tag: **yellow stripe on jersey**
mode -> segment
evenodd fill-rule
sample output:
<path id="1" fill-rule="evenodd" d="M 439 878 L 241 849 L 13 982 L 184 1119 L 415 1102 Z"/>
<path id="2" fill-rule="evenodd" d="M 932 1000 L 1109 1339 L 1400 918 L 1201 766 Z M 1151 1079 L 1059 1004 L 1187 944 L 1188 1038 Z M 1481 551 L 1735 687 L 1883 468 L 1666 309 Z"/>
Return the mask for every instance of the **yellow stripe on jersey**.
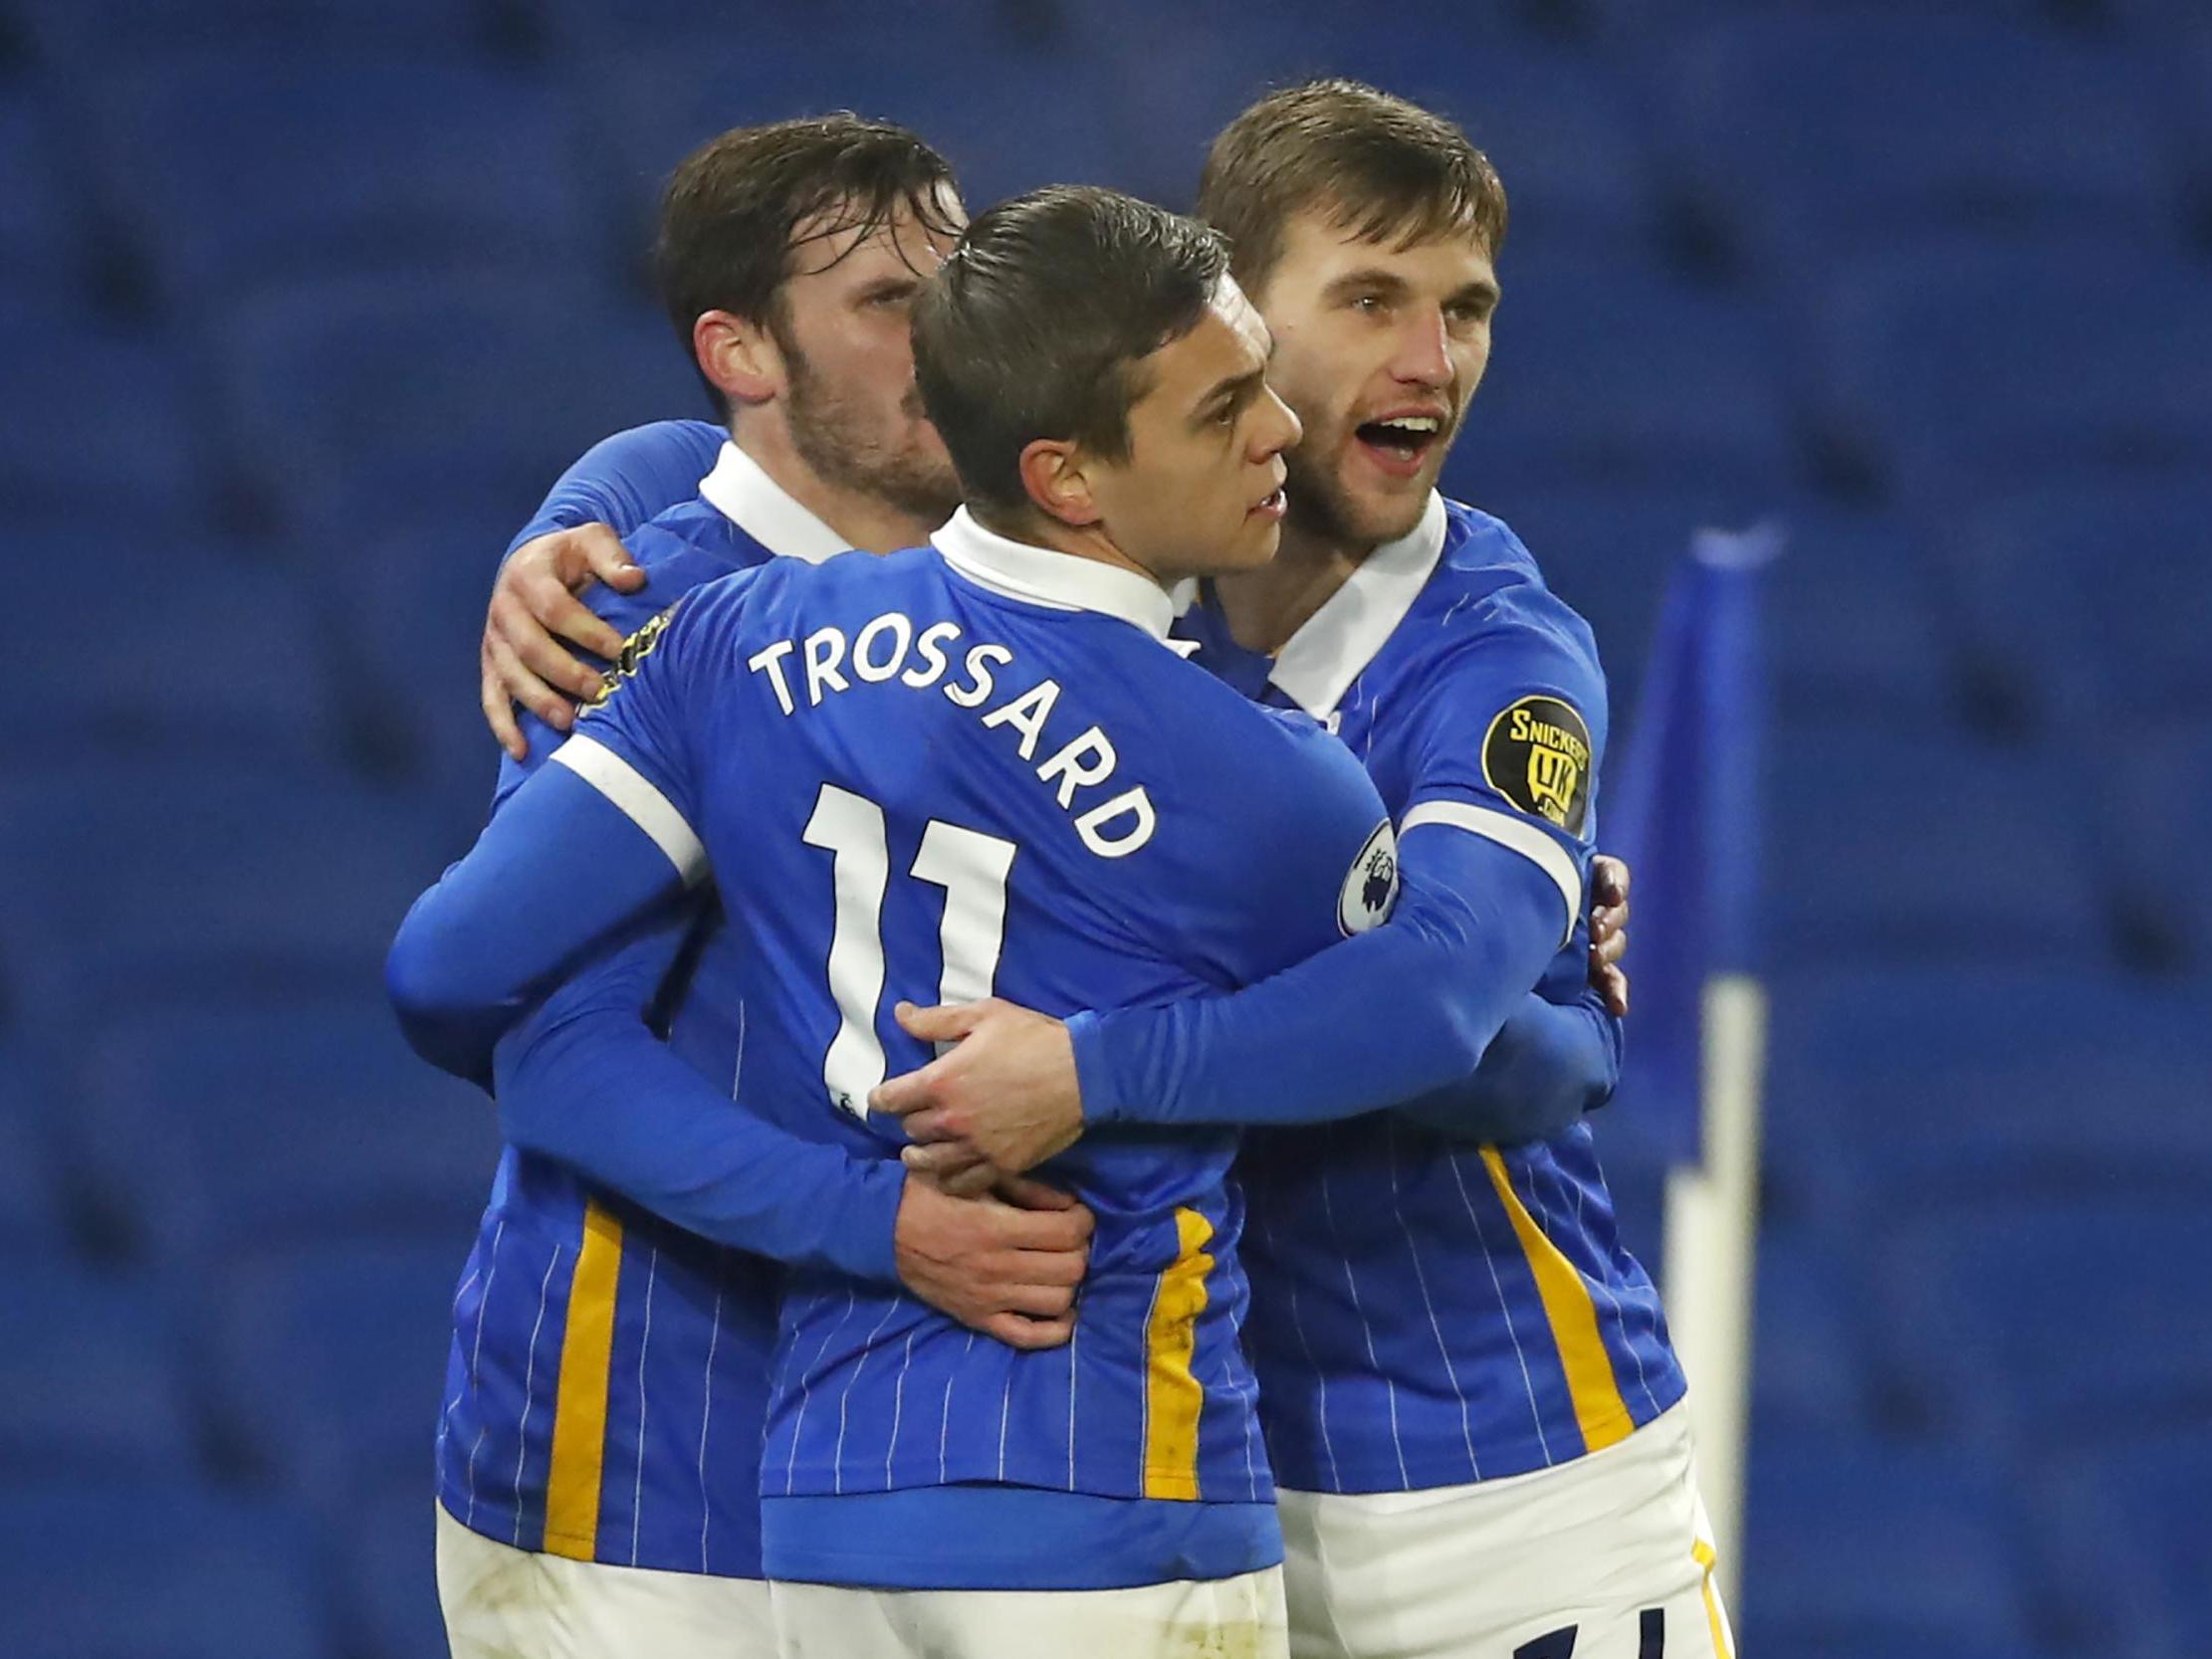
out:
<path id="1" fill-rule="evenodd" d="M 617 1286 L 621 1262 L 623 1233 L 620 1221 L 593 1200 L 585 1206 L 581 1244 L 571 1278 L 559 1365 L 547 1500 L 545 1550 L 552 1555 L 586 1560 L 595 1556 Z"/>
<path id="2" fill-rule="evenodd" d="M 1712 1545 L 1700 1540 L 1693 1545 L 1693 1558 L 1702 1571 L 1701 1585 L 1713 1652 L 1717 1659 L 1734 1659 L 1728 1638 L 1726 1620 L 1721 1608 L 1714 1580 L 1717 1555 Z"/>
<path id="3" fill-rule="evenodd" d="M 1587 1451 L 1596 1451 L 1625 1439 L 1635 1426 L 1599 1333 L 1594 1303 L 1582 1276 L 1541 1229 L 1515 1193 L 1504 1160 L 1493 1146 L 1481 1149 L 1482 1160 L 1528 1261 L 1568 1383 L 1572 1405 Z"/>
<path id="4" fill-rule="evenodd" d="M 1143 1495 L 1149 1499 L 1196 1500 L 1200 1497 L 1197 1473 L 1200 1417 L 1205 1393 L 1193 1370 L 1198 1322 L 1209 1303 L 1207 1280 L 1216 1260 L 1203 1249 L 1215 1233 L 1211 1222 L 1194 1208 L 1177 1208 L 1178 1256 L 1160 1277 L 1147 1330 L 1147 1368 Z"/>

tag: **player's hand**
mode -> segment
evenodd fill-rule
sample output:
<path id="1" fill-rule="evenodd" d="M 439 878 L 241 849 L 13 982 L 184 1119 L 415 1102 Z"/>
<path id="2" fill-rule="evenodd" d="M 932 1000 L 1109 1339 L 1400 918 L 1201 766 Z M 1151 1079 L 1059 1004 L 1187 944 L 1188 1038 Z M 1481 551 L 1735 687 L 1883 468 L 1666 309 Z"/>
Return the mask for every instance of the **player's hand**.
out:
<path id="1" fill-rule="evenodd" d="M 528 757 L 528 744 L 513 711 L 518 702 L 555 729 L 565 731 L 573 725 L 575 704 L 593 695 L 601 678 L 559 644 L 562 638 L 609 662 L 621 651 L 622 636 L 575 598 L 595 580 L 630 594 L 647 580 L 608 525 L 591 524 L 539 536 L 517 548 L 504 563 L 496 581 L 480 651 L 482 709 L 496 738 L 517 761 Z"/>
<path id="2" fill-rule="evenodd" d="M 1627 927 L 1630 917 L 1631 872 L 1626 862 L 1602 854 L 1593 858 L 1591 871 L 1592 913 L 1590 932 L 1589 979 L 1592 988 L 1602 994 L 1610 1011 L 1618 1018 L 1625 1018 L 1629 1010 L 1629 976 L 1622 965 L 1628 946 Z"/>
<path id="3" fill-rule="evenodd" d="M 1082 1132 L 1080 1091 L 1070 1037 L 1062 1021 L 993 998 L 972 1003 L 923 1009 L 902 1001 L 895 1010 L 900 1025 L 911 1037 L 956 1045 L 923 1068 L 879 1085 L 869 1096 L 870 1109 L 900 1117 L 915 1146 L 905 1152 L 908 1168 L 926 1172 L 953 1191 L 973 1191 L 988 1170 L 1018 1174 L 1072 1144 Z"/>
<path id="4" fill-rule="evenodd" d="M 1023 1350 L 1063 1346 L 1072 1336 L 1076 1290 L 1085 1274 L 1093 1220 L 1091 1212 L 1068 1194 L 1024 1178 L 1005 1178 L 984 1197 L 962 1198 L 947 1195 L 925 1177 L 909 1175 L 896 1219 L 895 1244 L 900 1279 L 915 1295 L 969 1327 Z"/>

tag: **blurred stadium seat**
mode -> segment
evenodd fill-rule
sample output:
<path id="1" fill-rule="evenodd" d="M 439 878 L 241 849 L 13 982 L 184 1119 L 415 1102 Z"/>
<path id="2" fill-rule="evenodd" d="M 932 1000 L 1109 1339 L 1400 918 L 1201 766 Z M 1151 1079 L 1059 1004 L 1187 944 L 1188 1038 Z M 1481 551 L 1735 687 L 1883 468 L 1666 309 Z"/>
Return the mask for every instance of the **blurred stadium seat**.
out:
<path id="1" fill-rule="evenodd" d="M 1787 495 L 1799 474 L 1792 418 L 1771 367 L 1776 351 L 1759 315 L 1745 306 L 1699 290 L 1655 261 L 1560 254 L 1522 258 L 1508 252 L 1500 272 L 1503 294 L 1488 376 L 1469 414 L 1457 468 L 1476 492 L 1609 484 L 1701 488 L 1763 513 Z"/>
<path id="2" fill-rule="evenodd" d="M 1989 1469 L 1930 1446 L 1891 1443 L 1870 1437 L 1754 1436 L 1750 1459 L 1744 1589 L 1738 1620 L 1743 1652 L 1808 1659 L 1883 1659 L 1903 1652 L 2035 1654 L 2025 1593 L 2025 1553 L 2001 1485 Z"/>
<path id="3" fill-rule="evenodd" d="M 1767 661 L 1784 721 L 1831 719 L 1865 722 L 1921 722 L 1937 711 L 1968 712 L 1958 701 L 1956 619 L 1945 607 L 1929 556 L 1918 539 L 1881 515 L 1803 503 L 1778 515 L 1788 535 L 1784 555 L 1771 566 L 1766 583 Z"/>
<path id="4" fill-rule="evenodd" d="M 225 1253 L 289 1241 L 349 1237 L 444 1238 L 454 1263 L 465 1253 L 498 1157 L 498 1139 L 491 1103 L 475 1090 L 416 1062 L 381 1009 L 358 996 L 210 1008 L 200 1006 L 121 1011 L 106 1022 L 87 1070 L 70 1144 L 113 1230 L 135 1234 L 165 1274 L 202 1275 Z M 144 1151 L 158 1143 L 165 1155 L 154 1161 Z"/>
<path id="5" fill-rule="evenodd" d="M 1762 1432 L 1774 1438 L 1800 1435 L 1833 1436 L 1864 1432 L 1871 1426 L 1872 1407 L 1863 1311 L 1840 1286 L 1836 1264 L 1829 1261 L 1818 1230 L 1770 1227 L 1760 1244 L 1755 1290 L 1753 1412 Z"/>
<path id="6" fill-rule="evenodd" d="M 0 296 L 24 297 L 36 291 L 64 292 L 81 273 L 82 251 L 76 244 L 76 228 L 65 208 L 60 174 L 48 143 L 54 120 L 44 102 L 28 89 L 0 80 L 0 218 L 10 229 L 0 244 Z"/>
<path id="7" fill-rule="evenodd" d="M 2212 1618 L 2212 1529 L 2203 1500 L 2203 1471 L 2212 1465 L 2212 1428 L 2201 1425 L 2179 1434 L 2156 1434 L 2050 1460 L 2034 1480 L 2049 1574 L 2066 1622 L 2085 1653 L 2108 1654 L 2113 1659 L 2189 1659 L 2202 1650 L 2202 1632 Z"/>
<path id="8" fill-rule="evenodd" d="M 150 1280 L 114 1277 L 61 1261 L 17 1263 L 0 1284 L 0 1313 L 10 1337 L 0 1348 L 0 1464 L 10 1485 L 81 1478 L 127 1481 L 190 1481 L 198 1475 L 199 1433 L 179 1359 L 175 1329 Z M 0 1484 L 0 1509 L 8 1487 Z"/>
<path id="9" fill-rule="evenodd" d="M 2212 588 L 2202 573 L 2212 558 L 2212 485 L 2201 477 L 2162 480 L 2071 479 L 1966 504 L 1937 541 L 1977 658 L 2008 668 L 2018 681 L 2009 694 L 2034 712 L 2037 727 L 2076 742 L 2092 738 L 2099 726 L 2141 731 L 2168 720 L 2212 714 Z"/>
<path id="10" fill-rule="evenodd" d="M 2067 478 L 2188 476 L 2212 461 L 2212 385 L 2199 366 L 2212 358 L 2212 291 L 2196 268 L 2173 257 L 2127 258 L 2114 246 L 2037 243 L 1937 243 L 1878 253 L 1836 267 L 1826 282 L 1815 348 L 1833 440 L 1927 512 L 1952 508 L 1989 488 L 2009 489 Z"/>
<path id="11" fill-rule="evenodd" d="M 2123 53 L 2035 28 L 2024 20 L 1899 5 L 1874 9 L 1746 7 L 1669 58 L 1660 81 L 1708 204 L 1759 266 L 1801 283 L 1823 276 L 1841 258 L 1944 228 L 1971 225 L 1979 232 L 2056 227 L 2102 245 L 2125 239 L 2170 245 L 2175 239 L 2179 193 L 2148 116 L 2130 96 L 2129 64 Z"/>
<path id="12" fill-rule="evenodd" d="M 1959 964 L 2091 957 L 2105 939 L 2083 821 L 2050 794 L 2045 767 L 2034 757 L 1981 745 L 1971 733 L 1934 712 L 1926 720 L 1854 724 L 1809 721 L 1779 725 L 1772 736 L 1773 846 L 1786 850 L 1788 872 L 1773 883 L 1771 923 L 1776 942 L 1802 959 L 1948 960 Z"/>
<path id="13" fill-rule="evenodd" d="M 22 513 L 67 517 L 78 535 L 96 535 L 116 515 L 119 528 L 134 530 L 148 518 L 182 526 L 203 523 L 213 505 L 208 475 L 212 461 L 193 423 L 195 397 L 177 344 L 165 334 L 134 332 L 91 322 L 56 299 L 13 302 L 0 294 L 0 499 Z"/>
<path id="14" fill-rule="evenodd" d="M 2212 1415 L 2212 1325 L 2188 1315 L 2212 1250 L 2212 1204 L 2201 1190 L 2188 1197 L 2086 1184 L 2078 1199 L 1976 1204 L 1969 1199 L 1884 1228 L 1877 1265 L 1889 1362 L 1898 1387 L 1954 1444 L 1975 1443 L 1990 1451 L 2012 1448 L 2024 1464 L 2071 1446 L 2163 1428 L 2183 1429 Z"/>
<path id="15" fill-rule="evenodd" d="M 410 1530 L 419 1543 L 429 1531 L 433 1436 L 451 1334 L 450 1311 L 470 1235 L 452 1238 L 273 1248 L 233 1263 L 207 1290 L 211 1324 L 208 1385 L 220 1432 L 250 1465 L 347 1533 L 359 1523 L 358 1506 L 403 1471 L 415 1471 L 418 1507 Z"/>
<path id="16" fill-rule="evenodd" d="M 202 47 L 213 38 L 248 49 L 269 48 L 361 51 L 407 50 L 428 54 L 465 54 L 492 36 L 499 0 L 193 0 L 192 5 L 145 5 L 136 0 L 9 0 L 8 8 L 20 18 L 36 54 L 62 69 L 87 70 L 117 54 L 157 58 Z"/>
<path id="17" fill-rule="evenodd" d="M 660 189 L 675 164 L 695 146 L 737 124 L 851 108 L 864 115 L 914 124 L 953 163 L 971 213 L 1017 192 L 1051 182 L 1109 182 L 1126 175 L 1127 113 L 1105 98 L 1079 58 L 1009 35 L 964 38 L 924 12 L 894 12 L 869 17 L 847 53 L 826 62 L 819 49 L 819 19 L 793 15 L 759 31 L 720 31 L 693 42 L 636 44 L 580 66 L 576 80 L 595 89 L 590 103 L 599 135 L 597 166 L 627 247 L 649 249 Z M 943 99 L 943 87 L 973 76 L 972 93 L 956 103 Z M 1196 182 L 1198 157 L 1192 156 L 1184 190 Z M 1008 131 L 1025 135 L 1021 143 L 1005 142 Z"/>
<path id="18" fill-rule="evenodd" d="M 183 747 L 214 760 L 240 752 L 328 764 L 343 755 L 345 729 L 330 646 L 331 629 L 294 573 L 255 567 L 234 544 L 149 528 L 101 542 L 102 588 L 46 619 L 17 651 L 16 719 L 0 738 L 0 756 L 20 764 L 52 763 L 97 753 L 140 754 Z M 36 567 L 61 572 L 85 556 L 87 535 L 82 530 L 13 536 L 11 549 Z"/>
<path id="19" fill-rule="evenodd" d="M 100 155 L 107 208 L 166 299 L 195 315 L 210 315 L 253 294 L 319 275 L 409 280 L 440 271 L 502 271 L 519 287 L 540 276 L 595 269 L 596 246 L 575 181 L 573 108 L 552 87 L 509 72 L 434 61 L 387 60 L 344 51 L 249 53 L 227 50 L 145 64 L 98 79 L 90 142 Z"/>
<path id="20" fill-rule="evenodd" d="M 15 1659 L 67 1659 L 155 1654 L 165 1659 L 236 1659 L 245 1650 L 262 1659 L 342 1659 L 327 1600 L 322 1591 L 313 1534 L 297 1511 L 274 1501 L 223 1494 L 186 1484 L 76 1483 L 0 1488 L 0 1649 Z"/>
<path id="21" fill-rule="evenodd" d="M 2103 728 L 2121 734 L 2112 747 L 2108 807 L 2097 817 L 2093 837 L 2103 866 L 2116 939 L 2130 960 L 2154 972 L 2201 973 L 2212 957 L 2212 942 L 2205 939 L 2196 908 L 2178 899 L 2175 886 L 2212 838 L 2212 713 L 2193 713 L 2131 726 L 2117 722 Z M 2092 721 L 2084 738 L 2097 735 Z"/>
<path id="22" fill-rule="evenodd" d="M 2212 1045 L 2187 990 L 2129 977 L 2101 965 L 2028 967 L 1999 951 L 1970 970 L 1888 962 L 1846 967 L 1813 959 L 1795 964 L 1778 977 L 1767 1091 L 1766 1162 L 1770 1193 L 1783 1214 L 1810 1217 L 1827 1238 L 1852 1227 L 1907 1219 L 1940 1204 L 2065 1200 L 2087 1192 L 2160 1184 L 2173 1198 L 2212 1197 L 2212 1128 L 2196 1105 L 2212 1061 Z"/>
<path id="23" fill-rule="evenodd" d="M 473 838 L 492 796 L 501 753 L 484 726 L 480 709 L 478 653 L 486 594 L 502 552 L 538 499 L 519 500 L 509 486 L 459 478 L 432 501 L 417 500 L 406 484 L 416 465 L 404 458 L 387 469 L 365 458 L 349 464 L 348 475 L 313 504 L 299 540 L 324 609 L 337 620 L 334 660 L 358 694 L 347 711 L 384 754 L 425 820 L 449 827 L 456 851 Z"/>
<path id="24" fill-rule="evenodd" d="M 264 296 L 222 331 L 221 372 L 240 460 L 287 526 L 318 521 L 315 505 L 356 463 L 398 473 L 411 466 L 423 499 L 467 481 L 500 484 L 525 515 L 563 465 L 589 443 L 611 430 L 697 407 L 699 392 L 663 322 L 655 313 L 612 306 L 587 286 L 555 270 L 522 279 L 484 276 L 402 283 L 351 277 L 296 286 Z"/>
<path id="25" fill-rule="evenodd" d="M 35 1263 L 39 1257 L 64 1251 L 70 1239 L 63 1192 L 50 1143 L 54 1106 L 35 1089 L 27 1086 L 31 1063 L 10 1046 L 0 1042 L 0 1245 L 16 1262 Z"/>
<path id="26" fill-rule="evenodd" d="M 1715 30 L 1756 20 L 1789 7 L 1771 0 L 1679 0 L 1662 16 L 1635 0 L 1545 0 L 1540 10 L 1564 10 L 1572 14 L 1587 12 L 1603 39 L 1620 48 L 1648 44 L 1656 37 L 1664 39 L 1689 30 Z M 2053 0 L 1858 0 L 1858 10 L 1914 16 L 1938 13 L 2047 26 L 2053 21 Z"/>
<path id="27" fill-rule="evenodd" d="M 406 907 L 456 849 L 406 803 L 365 790 L 341 771 L 230 760 L 216 774 L 206 761 L 174 756 L 127 763 L 85 760 L 0 789 L 0 955 L 9 1011 L 23 1039 L 75 1057 L 99 1012 L 159 995 L 214 1006 L 231 998 L 297 995 L 334 985 L 374 1007 L 382 952 Z"/>

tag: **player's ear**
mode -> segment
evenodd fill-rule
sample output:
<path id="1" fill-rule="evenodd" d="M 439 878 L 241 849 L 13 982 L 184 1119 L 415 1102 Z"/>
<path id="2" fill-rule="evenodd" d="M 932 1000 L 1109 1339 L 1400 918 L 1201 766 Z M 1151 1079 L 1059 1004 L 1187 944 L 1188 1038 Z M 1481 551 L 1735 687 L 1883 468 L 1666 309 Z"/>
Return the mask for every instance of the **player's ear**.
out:
<path id="1" fill-rule="evenodd" d="M 695 319 L 692 336 L 695 358 L 704 376 L 734 404 L 757 405 L 771 401 L 784 392 L 788 379 L 782 355 L 767 327 L 728 311 L 708 311 Z"/>
<path id="2" fill-rule="evenodd" d="M 1070 440 L 1036 439 L 1025 446 L 1019 459 L 1019 473 L 1029 498 L 1039 511 L 1055 521 L 1077 528 L 1097 523 L 1103 515 L 1095 497 L 1082 448 Z"/>

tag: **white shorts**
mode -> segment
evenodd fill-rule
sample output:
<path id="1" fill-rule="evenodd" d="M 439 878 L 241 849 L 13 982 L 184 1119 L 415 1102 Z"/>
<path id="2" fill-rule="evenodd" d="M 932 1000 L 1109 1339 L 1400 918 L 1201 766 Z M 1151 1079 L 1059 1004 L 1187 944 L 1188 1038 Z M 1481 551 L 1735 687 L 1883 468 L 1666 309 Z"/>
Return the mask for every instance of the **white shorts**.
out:
<path id="1" fill-rule="evenodd" d="M 1618 1444 L 1546 1470 L 1475 1484 L 1406 1493 L 1347 1495 L 1279 1491 L 1293 1659 L 1733 1659 L 1732 1639 L 1713 1573 L 1715 1554 L 1691 1463 L 1687 1411 L 1679 1404 Z"/>
<path id="2" fill-rule="evenodd" d="M 1230 1659 L 1285 1659 L 1288 1649 L 1280 1566 L 1219 1580 L 1179 1581 L 1121 1589 L 1074 1591 L 874 1590 L 780 1581 L 770 1586 L 784 1659 L 1191 1659 L 1198 1654 Z"/>
<path id="3" fill-rule="evenodd" d="M 438 1587 L 453 1659 L 774 1659 L 776 1650 L 767 1583 L 757 1580 L 612 1565 L 519 1550 L 466 1529 L 439 1505 L 437 1509 L 436 1564 Z"/>

